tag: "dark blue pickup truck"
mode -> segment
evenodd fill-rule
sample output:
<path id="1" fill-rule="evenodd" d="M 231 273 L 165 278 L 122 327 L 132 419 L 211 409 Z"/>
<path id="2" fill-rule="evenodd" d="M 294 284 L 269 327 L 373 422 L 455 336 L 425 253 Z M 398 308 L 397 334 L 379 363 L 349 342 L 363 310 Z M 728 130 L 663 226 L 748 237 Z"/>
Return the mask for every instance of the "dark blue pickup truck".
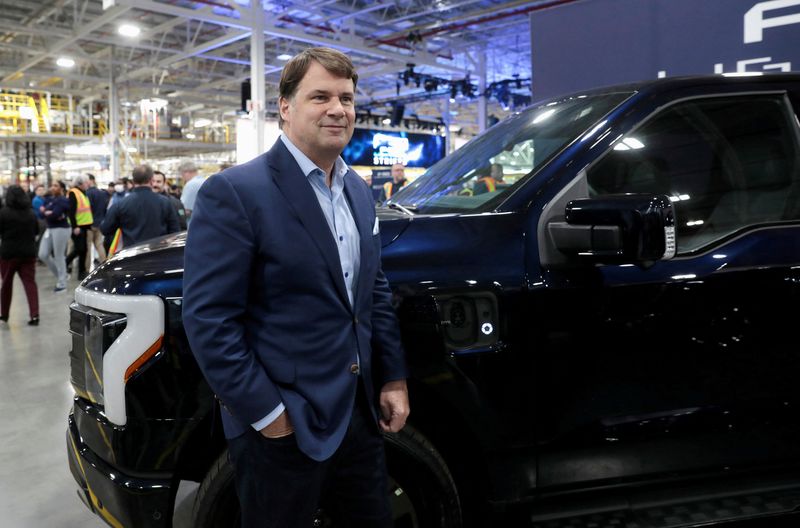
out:
<path id="1" fill-rule="evenodd" d="M 413 374 L 409 383 L 413 412 L 403 433 L 386 436 L 395 527 L 526 526 L 604 526 L 655 527 L 695 526 L 786 513 L 800 507 L 800 334 L 794 330 L 800 316 L 800 75 L 777 74 L 737 78 L 719 76 L 669 79 L 589 91 L 535 105 L 503 121 L 441 161 L 379 208 L 383 266 L 392 287 Z M 171 527 L 178 483 L 197 481 L 194 527 L 237 526 L 237 507 L 216 400 L 196 365 L 181 324 L 183 234 L 127 249 L 94 271 L 77 290 L 71 310 L 71 381 L 76 393 L 66 432 L 70 467 L 86 504 L 112 526 Z M 332 526 L 322 507 L 316 525 Z"/>

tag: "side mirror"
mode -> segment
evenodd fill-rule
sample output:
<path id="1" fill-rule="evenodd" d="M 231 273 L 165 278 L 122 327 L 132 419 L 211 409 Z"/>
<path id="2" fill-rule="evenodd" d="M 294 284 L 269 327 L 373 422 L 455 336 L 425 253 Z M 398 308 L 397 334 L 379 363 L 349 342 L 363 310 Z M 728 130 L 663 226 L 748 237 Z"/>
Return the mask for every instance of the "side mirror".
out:
<path id="1" fill-rule="evenodd" d="M 664 195 L 638 194 L 608 195 L 596 198 L 573 200 L 567 203 L 565 210 L 565 221 L 555 221 L 548 224 L 549 233 L 556 247 L 564 254 L 595 262 L 616 263 L 642 263 L 673 258 L 676 254 L 675 215 L 671 201 Z"/>

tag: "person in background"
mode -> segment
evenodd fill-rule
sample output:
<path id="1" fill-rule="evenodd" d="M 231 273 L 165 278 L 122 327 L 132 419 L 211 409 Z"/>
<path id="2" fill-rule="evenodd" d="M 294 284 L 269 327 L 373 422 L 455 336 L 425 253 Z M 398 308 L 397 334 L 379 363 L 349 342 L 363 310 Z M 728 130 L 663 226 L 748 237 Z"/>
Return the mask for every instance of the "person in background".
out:
<path id="1" fill-rule="evenodd" d="M 503 165 L 498 163 L 493 163 L 490 167 L 490 174 L 477 180 L 473 190 L 473 194 L 476 195 L 503 189 L 509 186 L 504 182 L 504 172 Z"/>
<path id="2" fill-rule="evenodd" d="M 154 192 L 167 198 L 170 202 L 176 212 L 181 230 L 185 230 L 187 227 L 186 214 L 184 206 L 181 200 L 170 194 L 167 189 L 169 188 L 166 182 L 166 178 L 164 173 L 154 169 L 151 182 L 151 186 Z"/>
<path id="3" fill-rule="evenodd" d="M 44 205 L 44 201 L 45 189 L 43 185 L 40 184 L 35 187 L 34 192 L 34 196 L 32 200 L 32 207 L 37 218 L 43 220 L 44 218 L 42 214 L 39 209 Z"/>
<path id="4" fill-rule="evenodd" d="M 0 290 L 0 321 L 7 322 L 12 298 L 14 274 L 19 274 L 27 297 L 30 318 L 28 325 L 39 325 L 39 315 L 38 292 L 35 279 L 36 257 L 35 241 L 38 233 L 38 223 L 27 194 L 19 185 L 12 185 L 7 191 L 6 206 L 0 209 L 0 276 L 2 283 Z"/>
<path id="5" fill-rule="evenodd" d="M 127 177 L 123 177 L 113 185 L 113 193 L 108 203 L 107 210 L 111 208 L 115 204 L 130 194 L 130 190 L 128 188 L 128 183 L 129 179 Z"/>
<path id="6" fill-rule="evenodd" d="M 78 280 L 82 281 L 87 275 L 86 257 L 88 252 L 87 239 L 87 232 L 91 229 L 93 222 L 93 217 L 90 203 L 86 193 L 89 187 L 90 178 L 80 175 L 74 178 L 73 187 L 67 192 L 70 204 L 69 217 L 72 233 L 73 248 L 66 258 L 68 271 L 73 260 L 78 257 Z"/>
<path id="7" fill-rule="evenodd" d="M 133 179 L 134 187 L 130 195 L 109 209 L 101 227 L 103 234 L 107 237 L 113 237 L 118 228 L 122 230 L 123 246 L 127 248 L 143 241 L 180 230 L 177 214 L 167 198 L 154 193 L 151 187 L 153 172 L 152 168 L 147 165 L 141 165 L 134 168 L 133 173 Z"/>
<path id="8" fill-rule="evenodd" d="M 34 188 L 34 196 L 32 200 L 32 207 L 37 219 L 38 227 L 38 232 L 36 240 L 36 251 L 38 256 L 38 248 L 41 241 L 41 238 L 46 228 L 46 223 L 43 215 L 41 209 L 45 202 L 45 189 L 43 185 L 39 184 Z"/>
<path id="9" fill-rule="evenodd" d="M 206 177 L 198 174 L 198 169 L 192 161 L 185 161 L 179 165 L 178 170 L 180 176 L 183 180 L 184 184 L 181 196 L 181 200 L 185 208 L 187 220 L 187 225 L 191 223 L 191 216 L 194 206 L 197 194 Z"/>
<path id="10" fill-rule="evenodd" d="M 50 186 L 51 196 L 45 200 L 45 205 L 41 208 L 47 227 L 40 244 L 38 255 L 39 259 L 46 264 L 57 280 L 54 292 L 64 291 L 67 285 L 68 276 L 66 268 L 65 252 L 70 235 L 70 226 L 67 218 L 69 211 L 69 200 L 65 197 L 66 187 L 62 181 L 56 181 Z"/>
<path id="11" fill-rule="evenodd" d="M 391 171 L 392 181 L 384 184 L 379 200 L 382 203 L 389 199 L 398 191 L 408 183 L 405 177 L 405 168 L 403 164 L 397 163 L 391 166 Z"/>
<path id="12" fill-rule="evenodd" d="M 90 185 L 86 193 L 90 203 L 93 220 L 92 226 L 87 232 L 87 245 L 89 249 L 87 252 L 87 269 L 92 269 L 91 254 L 91 248 L 93 245 L 97 253 L 97 259 L 98 263 L 102 263 L 106 258 L 106 253 L 103 242 L 103 235 L 99 230 L 106 213 L 109 200 L 108 194 L 96 186 L 96 181 L 94 175 L 88 173 L 89 185 Z"/>

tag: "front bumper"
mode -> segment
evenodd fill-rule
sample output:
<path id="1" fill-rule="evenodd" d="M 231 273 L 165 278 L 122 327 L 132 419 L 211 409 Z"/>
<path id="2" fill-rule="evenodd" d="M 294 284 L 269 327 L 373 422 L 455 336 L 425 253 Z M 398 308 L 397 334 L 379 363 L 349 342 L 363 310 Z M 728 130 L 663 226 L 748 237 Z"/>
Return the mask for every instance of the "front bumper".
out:
<path id="1" fill-rule="evenodd" d="M 85 504 L 111 526 L 118 528 L 170 527 L 172 523 L 172 517 L 174 494 L 173 484 L 170 479 L 154 477 L 136 477 L 124 474 L 97 456 L 82 440 L 75 423 L 74 416 L 70 413 L 68 422 L 67 445 L 70 470 L 79 487 L 78 494 Z"/>

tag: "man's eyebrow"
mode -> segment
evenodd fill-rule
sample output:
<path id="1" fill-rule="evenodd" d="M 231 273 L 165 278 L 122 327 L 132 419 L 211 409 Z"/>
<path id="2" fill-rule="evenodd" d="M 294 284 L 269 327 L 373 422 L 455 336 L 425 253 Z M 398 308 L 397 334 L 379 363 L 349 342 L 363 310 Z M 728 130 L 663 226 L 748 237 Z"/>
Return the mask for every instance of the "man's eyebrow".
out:
<path id="1" fill-rule="evenodd" d="M 324 95 L 328 96 L 332 93 L 326 90 L 318 89 L 316 89 L 309 92 L 309 96 Z M 349 91 L 345 91 L 338 95 L 343 96 L 345 96 L 354 97 L 354 93 Z"/>

